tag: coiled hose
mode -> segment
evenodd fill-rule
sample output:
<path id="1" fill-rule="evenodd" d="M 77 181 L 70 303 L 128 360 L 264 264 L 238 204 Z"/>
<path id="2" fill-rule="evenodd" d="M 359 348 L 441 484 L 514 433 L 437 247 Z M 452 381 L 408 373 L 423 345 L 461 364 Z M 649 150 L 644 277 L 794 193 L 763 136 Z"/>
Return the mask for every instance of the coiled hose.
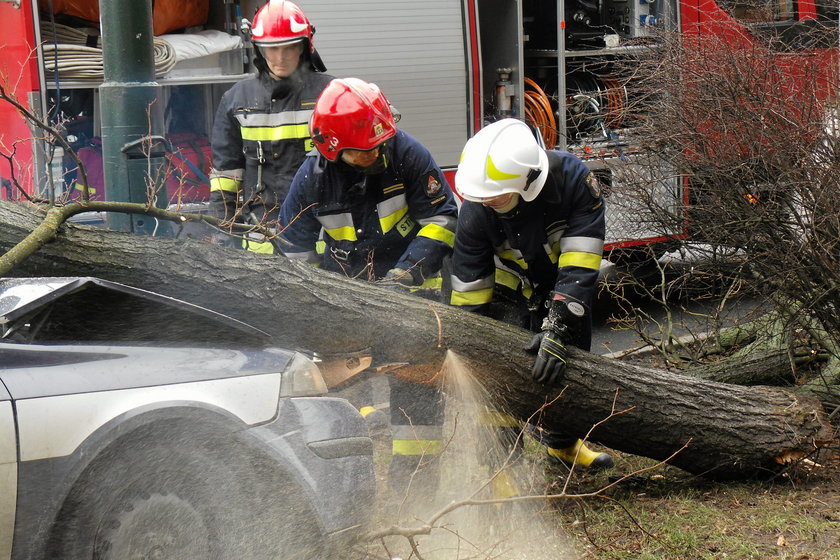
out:
<path id="1" fill-rule="evenodd" d="M 43 46 L 45 74 L 49 78 L 53 78 L 57 69 L 60 80 L 79 81 L 101 81 L 104 77 L 104 66 L 101 45 L 101 38 L 96 30 L 85 28 L 75 28 L 60 24 L 55 24 L 55 36 L 49 22 L 41 21 L 41 33 L 44 40 Z M 174 48 L 164 40 L 154 37 L 155 78 L 160 78 L 175 67 L 176 55 Z"/>
<path id="2" fill-rule="evenodd" d="M 539 130 L 545 144 L 548 149 L 552 149 L 556 146 L 557 138 L 557 126 L 555 116 L 548 97 L 539 85 L 530 78 L 525 77 L 524 108 L 525 116 L 527 121 Z"/>

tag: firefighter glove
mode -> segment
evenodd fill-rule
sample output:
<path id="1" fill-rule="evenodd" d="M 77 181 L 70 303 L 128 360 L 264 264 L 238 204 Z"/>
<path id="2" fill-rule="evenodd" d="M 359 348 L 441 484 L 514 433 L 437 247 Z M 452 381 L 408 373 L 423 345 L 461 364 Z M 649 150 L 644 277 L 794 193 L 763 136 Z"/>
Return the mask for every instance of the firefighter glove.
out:
<path id="1" fill-rule="evenodd" d="M 565 345 L 567 336 L 567 329 L 561 330 L 546 330 L 536 334 L 525 348 L 528 352 L 537 354 L 532 370 L 531 375 L 534 381 L 547 385 L 557 385 L 561 383 L 567 367 L 568 353 Z"/>
<path id="2" fill-rule="evenodd" d="M 409 288 L 419 285 L 420 283 L 416 281 L 410 270 L 407 270 L 399 268 L 395 268 L 388 271 L 382 281 L 385 287 Z"/>
<path id="3" fill-rule="evenodd" d="M 588 306 L 582 301 L 569 295 L 557 292 L 551 292 L 549 299 L 546 303 L 548 309 L 548 313 L 542 325 L 542 330 L 554 330 L 563 331 L 565 328 L 569 330 L 567 342 L 572 339 L 572 334 L 578 332 L 582 326 L 588 314 Z"/>
<path id="4" fill-rule="evenodd" d="M 573 340 L 575 332 L 579 330 L 588 312 L 588 308 L 582 301 L 567 294 L 552 292 L 546 304 L 548 308 L 548 313 L 542 325 L 542 332 L 535 336 L 525 350 L 538 353 L 532 371 L 532 377 L 535 381 L 548 385 L 556 385 L 561 382 L 566 371 L 568 356 L 566 345 Z"/>

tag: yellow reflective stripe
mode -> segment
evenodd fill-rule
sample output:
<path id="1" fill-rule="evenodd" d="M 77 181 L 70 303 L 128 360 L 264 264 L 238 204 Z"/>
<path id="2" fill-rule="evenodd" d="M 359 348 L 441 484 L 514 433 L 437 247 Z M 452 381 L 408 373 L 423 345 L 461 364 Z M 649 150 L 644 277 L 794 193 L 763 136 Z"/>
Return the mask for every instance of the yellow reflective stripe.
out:
<path id="1" fill-rule="evenodd" d="M 455 233 L 449 229 L 448 229 L 437 224 L 427 224 L 418 232 L 417 236 L 425 237 L 443 242 L 450 247 L 454 247 L 454 243 Z"/>
<path id="2" fill-rule="evenodd" d="M 326 247 L 326 243 L 322 240 L 317 240 L 315 246 L 315 250 L 317 255 L 323 255 L 325 251 Z"/>
<path id="3" fill-rule="evenodd" d="M 517 174 L 512 174 L 501 171 L 497 168 L 490 157 L 488 156 L 487 160 L 486 171 L 488 179 L 496 180 L 500 180 L 513 179 L 521 176 Z"/>
<path id="4" fill-rule="evenodd" d="M 274 245 L 270 242 L 257 242 L 249 240 L 242 240 L 242 247 L 251 252 L 265 254 L 274 254 Z"/>
<path id="5" fill-rule="evenodd" d="M 493 292 L 493 288 L 487 288 L 485 289 L 462 292 L 452 290 L 450 301 L 451 305 L 456 306 L 481 305 L 492 302 Z"/>
<path id="6" fill-rule="evenodd" d="M 520 427 L 521 425 L 520 421 L 510 415 L 497 411 L 486 411 L 479 414 L 479 425 L 499 427 Z"/>
<path id="7" fill-rule="evenodd" d="M 516 275 L 502 269 L 496 268 L 495 282 L 512 290 L 516 291 L 522 280 Z"/>
<path id="8" fill-rule="evenodd" d="M 523 283 L 520 277 L 504 269 L 496 268 L 495 282 L 513 291 L 519 290 L 521 285 L 522 295 L 529 299 L 533 292 L 533 288 L 526 282 Z"/>
<path id="9" fill-rule="evenodd" d="M 222 191 L 236 193 L 240 190 L 241 181 L 236 180 L 225 177 L 214 177 L 210 179 L 210 191 Z"/>
<path id="10" fill-rule="evenodd" d="M 514 262 L 518 265 L 524 270 L 528 270 L 528 265 L 521 256 L 518 259 L 513 249 L 507 249 L 501 251 L 497 253 L 500 259 L 506 260 Z"/>
<path id="11" fill-rule="evenodd" d="M 558 260 L 558 257 L 560 253 L 560 242 L 555 242 L 551 244 L 550 248 L 546 247 L 548 256 L 552 264 L 556 264 Z"/>
<path id="12" fill-rule="evenodd" d="M 364 417 L 376 411 L 376 409 L 372 406 L 365 406 L 361 408 L 360 407 L 359 413 Z"/>
<path id="13" fill-rule="evenodd" d="M 241 127 L 242 140 L 257 141 L 269 141 L 293 139 L 302 139 L 310 137 L 308 124 L 292 124 L 273 127 Z"/>
<path id="14" fill-rule="evenodd" d="M 558 267 L 573 266 L 598 270 L 600 269 L 601 259 L 601 255 L 592 253 L 571 251 L 561 254 L 558 261 Z"/>
<path id="15" fill-rule="evenodd" d="M 356 231 L 354 227 L 350 226 L 342 226 L 344 227 L 332 228 L 324 228 L 324 232 L 337 241 L 357 241 Z"/>
<path id="16" fill-rule="evenodd" d="M 526 299 L 530 299 L 531 295 L 533 294 L 533 290 L 531 286 L 527 284 L 523 284 L 522 289 L 522 294 Z"/>
<path id="17" fill-rule="evenodd" d="M 434 290 L 438 290 L 442 289 L 442 277 L 438 276 L 436 277 L 424 280 L 420 286 L 410 288 L 409 292 L 412 292 L 423 289 Z"/>
<path id="18" fill-rule="evenodd" d="M 392 455 L 417 455 L 440 454 L 443 448 L 443 442 L 440 440 L 419 440 L 415 439 L 401 440 L 396 439 L 392 441 Z"/>
<path id="19" fill-rule="evenodd" d="M 383 233 L 387 233 L 408 213 L 408 206 L 403 206 L 391 214 L 384 216 L 380 216 L 379 220 L 381 229 Z"/>
<path id="20" fill-rule="evenodd" d="M 77 182 L 73 185 L 76 190 L 82 191 L 86 190 L 83 184 Z M 88 193 L 91 194 L 95 194 L 97 191 L 95 187 L 87 187 Z"/>

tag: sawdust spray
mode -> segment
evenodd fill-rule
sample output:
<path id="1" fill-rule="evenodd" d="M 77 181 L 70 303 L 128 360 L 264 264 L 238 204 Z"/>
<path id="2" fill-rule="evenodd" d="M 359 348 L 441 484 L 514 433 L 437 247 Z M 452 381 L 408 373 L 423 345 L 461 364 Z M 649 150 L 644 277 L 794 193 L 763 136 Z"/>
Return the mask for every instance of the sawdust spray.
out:
<path id="1" fill-rule="evenodd" d="M 532 497 L 541 495 L 546 482 L 541 455 L 537 458 L 510 450 L 515 449 L 499 430 L 487 427 L 488 418 L 493 419 L 495 413 L 491 400 L 475 377 L 456 355 L 450 352 L 444 366 L 447 416 L 444 437 L 444 450 L 440 457 L 440 481 L 436 490 L 420 478 L 415 479 L 404 494 L 392 497 L 383 508 L 382 524 L 405 529 L 429 528 L 428 534 L 414 535 L 410 541 L 405 535 L 389 536 L 379 542 L 379 552 L 369 558 L 422 558 L 426 560 L 496 559 L 504 560 L 568 559 L 576 557 L 544 499 Z M 521 439 L 521 430 L 513 427 L 506 435 Z"/>

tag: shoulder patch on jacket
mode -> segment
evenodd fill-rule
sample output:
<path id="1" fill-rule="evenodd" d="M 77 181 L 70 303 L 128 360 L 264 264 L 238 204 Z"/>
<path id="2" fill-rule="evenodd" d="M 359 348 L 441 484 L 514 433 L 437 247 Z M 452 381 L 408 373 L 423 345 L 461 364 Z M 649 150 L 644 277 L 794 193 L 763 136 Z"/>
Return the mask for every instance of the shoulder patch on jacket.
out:
<path id="1" fill-rule="evenodd" d="M 584 181 L 588 187 L 591 193 L 594 198 L 601 198 L 601 188 L 600 183 L 596 175 L 591 171 L 587 176 Z"/>
<path id="2" fill-rule="evenodd" d="M 435 173 L 430 173 L 427 179 L 427 182 L 424 188 L 425 192 L 428 197 L 433 197 L 437 195 L 442 189 L 442 185 L 439 179 Z"/>

